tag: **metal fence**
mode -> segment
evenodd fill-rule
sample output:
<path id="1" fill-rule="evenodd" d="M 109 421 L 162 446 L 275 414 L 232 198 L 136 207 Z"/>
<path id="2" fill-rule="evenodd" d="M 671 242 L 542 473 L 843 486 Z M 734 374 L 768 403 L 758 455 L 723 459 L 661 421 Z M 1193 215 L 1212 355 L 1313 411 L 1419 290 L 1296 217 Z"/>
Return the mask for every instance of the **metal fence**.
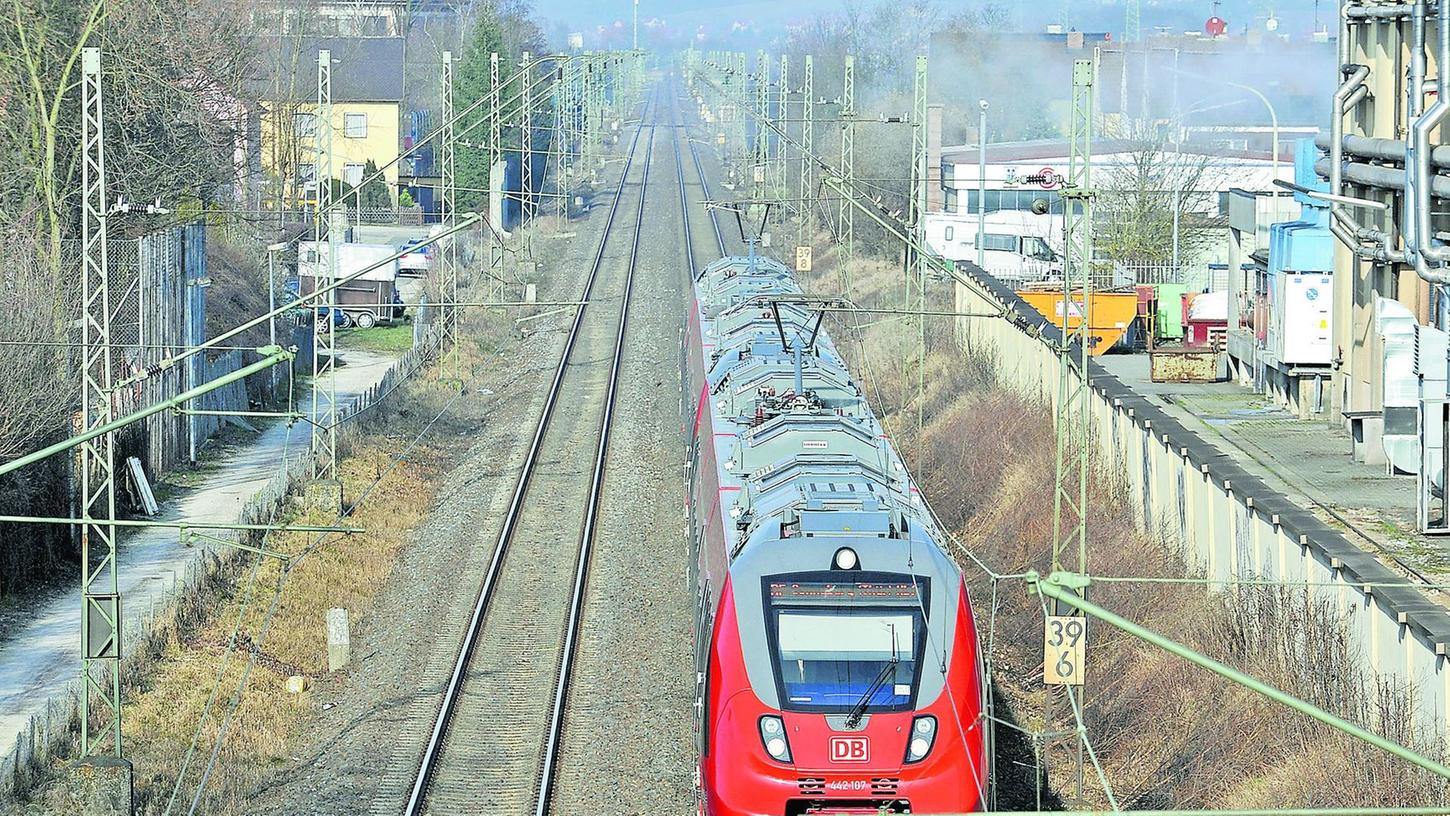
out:
<path id="1" fill-rule="evenodd" d="M 206 289 L 208 284 L 207 249 L 208 227 L 200 223 L 157 230 L 138 239 L 114 240 L 107 242 L 114 377 L 119 381 L 152 368 L 168 358 L 204 341 L 207 310 Z M 195 456 L 196 452 L 225 422 L 218 417 L 186 417 L 164 411 L 123 432 L 121 446 L 141 458 L 149 474 L 160 473 Z M 146 407 L 242 367 L 247 362 L 239 351 L 216 355 L 196 354 L 181 365 L 160 370 L 141 381 L 118 391 L 112 399 L 118 416 Z M 250 403 L 244 386 L 209 394 L 205 408 L 219 410 L 245 410 Z M 80 280 L 81 254 L 79 242 L 72 241 L 63 246 L 62 261 L 72 280 Z"/>

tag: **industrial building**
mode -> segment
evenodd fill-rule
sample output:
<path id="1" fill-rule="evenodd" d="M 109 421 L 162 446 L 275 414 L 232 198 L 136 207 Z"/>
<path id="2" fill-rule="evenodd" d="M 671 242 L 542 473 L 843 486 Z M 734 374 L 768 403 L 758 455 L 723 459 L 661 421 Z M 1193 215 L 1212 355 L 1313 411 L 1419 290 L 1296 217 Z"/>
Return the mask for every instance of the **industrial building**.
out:
<path id="1" fill-rule="evenodd" d="M 1438 448 L 1444 413 L 1444 352 L 1428 356 L 1425 349 L 1442 346 L 1445 323 L 1443 285 L 1450 277 L 1445 217 L 1434 212 L 1435 198 L 1450 198 L 1450 183 L 1440 174 L 1450 163 L 1443 122 L 1450 113 L 1450 101 L 1440 92 L 1450 81 L 1450 1 L 1434 3 L 1344 2 L 1338 39 L 1339 84 L 1333 98 L 1329 132 L 1321 145 L 1329 155 L 1317 165 L 1330 193 L 1340 197 L 1325 208 L 1334 237 L 1333 409 L 1354 434 L 1356 455 L 1367 461 L 1387 461 L 1385 439 L 1411 438 Z M 1393 317 L 1413 315 L 1417 340 L 1412 371 L 1401 370 L 1394 353 Z M 1422 499 L 1430 494 L 1429 478 L 1422 478 Z M 1394 468 L 1405 470 L 1405 462 L 1393 461 Z"/>

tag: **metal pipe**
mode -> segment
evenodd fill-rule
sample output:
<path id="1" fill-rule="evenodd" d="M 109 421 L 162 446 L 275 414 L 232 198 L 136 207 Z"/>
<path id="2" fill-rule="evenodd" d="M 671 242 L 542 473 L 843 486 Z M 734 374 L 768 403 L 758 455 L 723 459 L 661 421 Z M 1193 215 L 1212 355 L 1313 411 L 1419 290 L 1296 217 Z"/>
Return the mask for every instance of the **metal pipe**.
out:
<path id="1" fill-rule="evenodd" d="M 1426 176 L 1420 176 L 1418 167 L 1422 146 L 1414 136 L 1422 120 L 1429 118 L 1432 114 L 1423 110 L 1422 86 L 1426 69 L 1425 50 L 1425 27 L 1427 7 L 1423 0 L 1417 0 L 1412 7 L 1412 25 L 1410 49 L 1410 66 L 1407 87 L 1406 116 L 1411 125 L 1412 138 L 1407 145 L 1404 157 L 1405 191 L 1402 208 L 1403 239 L 1406 250 L 1417 266 L 1417 270 L 1426 268 L 1419 252 L 1421 244 L 1419 225 L 1413 211 L 1419 202 L 1418 188 L 1429 183 Z M 1422 149 L 1428 154 L 1427 143 Z"/>
<path id="2" fill-rule="evenodd" d="M 1057 572 L 1043 578 L 1031 573 L 1026 579 L 1030 588 L 1035 587 L 1043 595 L 1121 630 L 1149 644 L 1162 649 L 1339 731 L 1359 739 L 1443 778 L 1450 779 L 1450 768 L 1420 754 L 1198 652 L 1182 644 L 1124 618 L 1079 596 L 1075 589 L 1085 589 L 1090 579 L 1086 576 L 1061 572 Z"/>
<path id="3" fill-rule="evenodd" d="M 1345 6 L 1345 16 L 1352 19 L 1382 21 L 1403 19 L 1412 13 L 1412 4 L 1401 4 L 1397 5 L 1380 5 L 1367 7 L 1361 6 Z"/>
<path id="4" fill-rule="evenodd" d="M 1450 259 L 1450 247 L 1434 244 L 1430 207 L 1434 178 L 1430 166 L 1429 132 L 1450 115 L 1450 101 L 1442 95 L 1437 95 L 1436 103 L 1415 120 L 1406 157 L 1407 173 L 1413 173 L 1416 180 L 1413 199 L 1406 194 L 1406 207 L 1414 210 L 1406 213 L 1407 219 L 1413 218 L 1415 237 L 1413 247 L 1407 241 L 1407 253 L 1413 257 L 1417 274 L 1423 279 L 1436 284 L 1450 283 L 1450 273 L 1443 269 L 1430 269 L 1429 262 L 1441 264 Z M 1450 86 L 1450 0 L 1440 0 L 1437 19 L 1439 42 L 1437 69 L 1440 87 Z"/>
<path id="5" fill-rule="evenodd" d="M 1347 13 L 1341 13 L 1339 35 L 1337 45 L 1341 73 L 1348 69 L 1348 73 L 1334 95 L 1331 119 L 1330 159 L 1331 163 L 1330 192 L 1335 195 L 1343 195 L 1343 182 L 1342 169 L 1344 142 L 1344 117 L 1368 94 L 1364 83 L 1369 74 L 1369 67 L 1362 65 L 1350 66 L 1349 26 Z M 1360 224 L 1355 216 L 1344 211 L 1342 207 L 1331 205 L 1331 232 L 1350 249 L 1358 251 L 1360 242 L 1354 236 Z M 1342 11 L 1347 12 L 1350 7 L 1346 5 Z"/>
<path id="6" fill-rule="evenodd" d="M 142 419 L 183 405 L 188 401 L 294 358 L 294 352 L 270 345 L 257 350 L 264 355 L 262 360 L 135 412 L 0 465 L 0 477 L 56 454 L 76 447 L 90 440 L 115 431 Z"/>
<path id="7" fill-rule="evenodd" d="M 1396 168 L 1358 162 L 1343 162 L 1341 166 L 1343 177 L 1354 184 L 1388 190 L 1401 191 L 1405 189 L 1406 173 Z M 1450 200 L 1450 176 L 1435 174 L 1428 177 L 1429 183 L 1425 185 L 1423 192 L 1428 196 Z M 1332 172 L 1329 159 L 1322 159 L 1315 163 L 1316 173 L 1327 178 Z"/>

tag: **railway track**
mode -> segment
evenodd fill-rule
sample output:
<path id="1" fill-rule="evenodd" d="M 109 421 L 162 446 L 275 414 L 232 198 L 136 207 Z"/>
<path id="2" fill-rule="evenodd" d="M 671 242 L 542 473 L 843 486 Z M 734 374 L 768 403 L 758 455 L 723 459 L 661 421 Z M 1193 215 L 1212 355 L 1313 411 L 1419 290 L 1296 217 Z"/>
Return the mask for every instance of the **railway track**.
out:
<path id="1" fill-rule="evenodd" d="M 568 702 L 569 685 L 609 447 L 611 426 L 647 195 L 655 126 L 642 123 L 632 138 L 619 188 L 612 201 L 585 288 L 586 305 L 575 316 L 448 682 L 404 812 L 411 815 L 434 813 L 547 814 L 555 765 Z M 628 251 L 610 256 L 611 239 L 622 208 L 631 226 Z M 565 564 L 573 564 L 572 581 L 563 575 Z"/>

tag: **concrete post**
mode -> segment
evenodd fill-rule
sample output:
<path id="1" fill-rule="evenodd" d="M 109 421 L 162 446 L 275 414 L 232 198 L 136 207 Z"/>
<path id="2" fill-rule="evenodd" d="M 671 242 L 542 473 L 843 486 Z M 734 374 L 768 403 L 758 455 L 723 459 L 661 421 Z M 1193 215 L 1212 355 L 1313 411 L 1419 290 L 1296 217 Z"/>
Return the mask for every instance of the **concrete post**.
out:
<path id="1" fill-rule="evenodd" d="M 119 757 L 107 755 L 89 756 L 70 767 L 67 782 L 67 791 L 78 812 L 96 816 L 132 816 L 134 795 L 133 784 L 134 775 L 131 763 Z"/>
<path id="2" fill-rule="evenodd" d="M 350 637 L 348 615 L 347 610 L 343 608 L 330 608 L 326 615 L 327 648 L 328 652 L 328 666 L 330 672 L 335 672 L 345 667 L 350 660 Z"/>

